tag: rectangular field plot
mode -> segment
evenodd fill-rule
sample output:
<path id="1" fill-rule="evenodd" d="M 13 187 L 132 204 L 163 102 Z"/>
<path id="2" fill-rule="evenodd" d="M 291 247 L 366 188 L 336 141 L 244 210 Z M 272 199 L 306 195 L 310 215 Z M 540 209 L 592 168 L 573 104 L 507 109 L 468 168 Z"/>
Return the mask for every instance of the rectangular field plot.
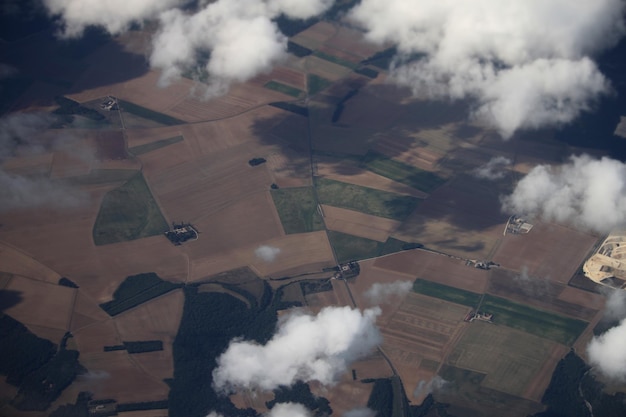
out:
<path id="1" fill-rule="evenodd" d="M 131 153 L 138 156 L 167 146 L 173 144 L 183 141 L 184 139 L 182 135 L 178 135 L 173 137 L 159 140 L 141 145 L 135 146 L 128 149 Z"/>
<path id="2" fill-rule="evenodd" d="M 370 150 L 365 156 L 362 163 L 363 167 L 385 177 L 425 192 L 429 193 L 444 183 L 446 179 L 434 173 L 420 169 L 415 167 L 393 159 L 381 153 Z"/>
<path id="3" fill-rule="evenodd" d="M 448 364 L 486 374 L 482 381 L 478 381 L 482 387 L 490 388 L 517 396 L 522 396 L 526 388 L 541 369 L 545 361 L 549 359 L 550 353 L 554 347 L 554 342 L 538 337 L 530 335 L 505 327 L 482 322 L 473 322 L 467 329 L 448 357 Z"/>
<path id="4" fill-rule="evenodd" d="M 571 345 L 585 329 L 589 323 L 583 321 L 563 316 L 553 313 L 510 301 L 502 298 L 486 294 L 481 305 L 480 309 L 487 313 L 493 314 L 494 323 L 500 324 L 560 343 L 567 345 Z"/>
<path id="5" fill-rule="evenodd" d="M 382 328 L 385 340 L 384 349 L 395 362 L 399 362 L 407 366 L 418 367 L 423 359 L 428 359 L 432 361 L 441 361 L 444 349 L 458 332 L 469 309 L 441 300 L 412 293 L 407 296 L 398 309 Z"/>
<path id="6" fill-rule="evenodd" d="M 415 247 L 415 244 L 410 243 L 398 240 L 393 238 L 389 238 L 382 242 L 362 237 L 352 235 L 335 231 L 328 231 L 328 237 L 337 257 L 338 262 L 344 262 L 356 260 L 361 260 L 380 256 L 401 251 L 407 249 Z"/>
<path id="7" fill-rule="evenodd" d="M 311 232 L 323 229 L 323 222 L 314 197 L 312 188 L 308 187 L 299 187 L 284 189 L 272 190 L 271 193 L 275 206 L 277 210 L 284 230 L 286 234 Z"/>
<path id="8" fill-rule="evenodd" d="M 263 85 L 265 86 L 263 87 L 285 94 L 289 95 L 293 97 L 299 97 L 303 92 L 297 88 L 272 80 Z"/>
<path id="9" fill-rule="evenodd" d="M 122 110 L 132 114 L 143 118 L 149 120 L 165 125 L 174 125 L 185 124 L 185 122 L 179 119 L 169 116 L 165 114 L 154 111 L 145 107 L 137 105 L 133 103 L 124 100 L 118 99 L 119 106 Z"/>
<path id="10" fill-rule="evenodd" d="M 316 178 L 315 183 L 320 203 L 342 208 L 359 211 L 368 214 L 387 218 L 395 220 L 403 220 L 417 208 L 420 199 L 406 195 L 402 195 L 361 186 L 341 182 L 324 178 Z"/>
<path id="11" fill-rule="evenodd" d="M 477 293 L 472 292 L 449 286 L 418 278 L 413 285 L 413 291 L 422 294 L 459 304 L 471 307 L 477 307 L 480 301 L 482 295 Z"/>

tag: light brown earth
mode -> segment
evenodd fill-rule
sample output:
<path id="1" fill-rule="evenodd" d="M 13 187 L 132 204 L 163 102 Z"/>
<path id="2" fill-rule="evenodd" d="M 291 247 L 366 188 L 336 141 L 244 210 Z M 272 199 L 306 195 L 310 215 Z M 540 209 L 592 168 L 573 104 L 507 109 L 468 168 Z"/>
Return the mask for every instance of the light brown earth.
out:
<path id="1" fill-rule="evenodd" d="M 291 40 L 296 43 L 311 49 L 316 49 L 327 41 L 337 33 L 337 29 L 331 22 L 321 21 L 292 37 Z"/>
<path id="2" fill-rule="evenodd" d="M 536 221 L 533 228 L 528 234 L 520 235 L 509 235 L 505 236 L 493 257 L 493 261 L 499 263 L 504 267 L 517 271 L 527 268 L 528 274 L 563 284 L 566 284 L 580 265 L 599 237 L 558 225 Z"/>
<path id="3" fill-rule="evenodd" d="M 374 240 L 381 242 L 385 242 L 392 233 L 402 224 L 398 221 L 371 215 L 355 211 L 326 205 L 322 205 L 322 212 L 323 210 L 326 225 L 329 230 L 336 231 Z"/>
<path id="4" fill-rule="evenodd" d="M 14 275 L 6 287 L 6 291 L 15 291 L 21 297 L 21 302 L 4 310 L 4 312 L 29 327 L 35 334 L 40 335 L 37 330 L 41 327 L 44 331 L 48 328 L 59 330 L 63 333 L 68 330 L 76 290 L 74 289 L 17 275 Z M 59 340 L 53 340 L 56 344 Z"/>
<path id="5" fill-rule="evenodd" d="M 2 272 L 6 272 L 56 284 L 61 277 L 61 275 L 40 262 L 25 252 L 8 243 L 0 241 L 0 263 Z M 4 224 L 0 229 L 0 233 L 9 226 Z"/>
<path id="6" fill-rule="evenodd" d="M 395 193 L 413 196 L 419 198 L 426 198 L 428 194 L 406 185 L 392 180 L 360 167 L 357 164 L 347 160 L 324 156 L 315 156 L 315 164 L 318 176 L 344 182 Z"/>
<path id="7" fill-rule="evenodd" d="M 380 258 L 374 261 L 373 266 L 385 270 L 389 270 L 403 275 L 410 279 L 414 280 L 420 278 L 478 293 L 484 292 L 487 287 L 488 279 L 488 272 L 475 268 L 466 266 L 464 261 L 456 259 L 443 255 L 417 249 L 417 250 L 404 251 Z"/>
<path id="8" fill-rule="evenodd" d="M 40 175 L 47 176 L 50 172 L 55 154 L 52 152 L 35 155 L 29 155 L 20 157 L 12 158 L 2 162 L 2 169 L 12 174 L 23 176 Z"/>

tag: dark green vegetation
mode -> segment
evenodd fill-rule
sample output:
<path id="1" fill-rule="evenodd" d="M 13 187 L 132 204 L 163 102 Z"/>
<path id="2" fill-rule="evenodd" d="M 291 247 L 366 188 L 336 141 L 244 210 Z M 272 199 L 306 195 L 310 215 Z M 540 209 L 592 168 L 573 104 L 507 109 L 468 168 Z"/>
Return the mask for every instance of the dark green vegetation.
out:
<path id="1" fill-rule="evenodd" d="M 334 231 L 329 231 L 328 234 L 330 242 L 336 254 L 338 262 L 342 263 L 354 260 L 361 260 L 384 255 L 401 251 L 419 244 L 412 244 L 393 238 L 388 238 L 385 242 L 381 242 L 361 237 Z"/>
<path id="2" fill-rule="evenodd" d="M 93 236 L 95 244 L 100 245 L 125 241 L 162 234 L 169 229 L 168 225 L 160 211 L 141 173 L 137 173 L 125 184 L 107 193 L 104 197 L 94 225 Z"/>
<path id="3" fill-rule="evenodd" d="M 418 293 L 448 301 L 458 304 L 464 305 L 476 308 L 481 300 L 481 294 L 476 293 L 441 284 L 418 278 L 413 285 L 413 291 Z M 484 311 L 491 313 L 490 309 Z"/>
<path id="4" fill-rule="evenodd" d="M 39 411 L 46 410 L 50 405 L 73 380 L 77 374 L 84 372 L 84 368 L 78 362 L 79 352 L 72 350 L 66 350 L 65 343 L 70 334 L 66 334 L 58 349 L 52 342 L 38 337 L 30 332 L 24 325 L 7 315 L 0 315 L 0 373 L 7 376 L 6 382 L 18 387 L 18 393 L 11 403 L 15 408 L 25 411 Z"/>
<path id="5" fill-rule="evenodd" d="M 183 141 L 184 137 L 181 135 L 177 136 L 160 140 L 142 145 L 135 146 L 128 149 L 129 152 L 137 156 L 154 151 L 155 150 Z"/>
<path id="6" fill-rule="evenodd" d="M 345 103 L 353 97 L 357 95 L 360 89 L 356 88 L 349 91 L 336 105 L 335 109 L 331 118 L 332 123 L 335 123 L 339 121 L 343 112 L 345 108 Z"/>
<path id="7" fill-rule="evenodd" d="M 586 363 L 571 350 L 557 365 L 550 383 L 543 396 L 542 403 L 549 408 L 545 411 L 537 414 L 533 417 L 562 417 L 579 416 L 592 417 L 585 401 L 590 404 L 594 417 L 609 417 L 626 415 L 626 394 L 620 393 L 613 395 L 606 394 L 603 390 L 604 386 L 593 378 Z"/>
<path id="8" fill-rule="evenodd" d="M 59 278 L 58 285 L 67 287 L 72 288 L 79 288 L 79 286 L 77 284 L 65 277 Z"/>
<path id="9" fill-rule="evenodd" d="M 410 196 L 402 195 L 370 188 L 323 178 L 316 178 L 315 183 L 320 203 L 342 208 L 359 211 L 371 215 L 398 220 L 403 220 L 415 210 L 419 203 L 420 199 Z"/>
<path id="10" fill-rule="evenodd" d="M 50 414 L 49 417 L 89 417 L 89 402 L 91 398 L 91 393 L 85 392 L 80 392 L 77 397 L 77 401 L 73 404 L 69 404 L 61 405 Z"/>
<path id="11" fill-rule="evenodd" d="M 148 352 L 161 351 L 163 350 L 163 342 L 159 340 L 152 340 L 148 341 L 134 341 L 130 342 L 124 341 L 122 345 L 108 346 L 104 346 L 104 351 L 106 352 L 122 350 L 126 350 L 130 354 L 144 353 Z"/>
<path id="12" fill-rule="evenodd" d="M 553 313 L 510 301 L 506 299 L 486 294 L 481 305 L 481 310 L 494 315 L 494 323 L 501 324 L 541 337 L 567 345 L 571 345 L 585 329 L 588 323 L 583 321 L 563 316 Z"/>
<path id="13" fill-rule="evenodd" d="M 313 55 L 330 62 L 346 67 L 352 69 L 358 68 L 358 64 L 351 62 L 335 56 L 325 53 L 321 51 L 314 51 Z"/>
<path id="14" fill-rule="evenodd" d="M 367 67 L 362 67 L 361 68 L 357 68 L 354 72 L 358 74 L 363 75 L 369 78 L 375 79 L 379 75 L 378 71 L 372 69 Z"/>
<path id="15" fill-rule="evenodd" d="M 118 104 L 121 110 L 125 111 L 139 117 L 159 123 L 165 125 L 176 125 L 185 124 L 186 122 L 164 114 L 149 109 L 124 100 L 118 99 Z"/>
<path id="16" fill-rule="evenodd" d="M 182 288 L 183 284 L 176 284 L 163 280 L 154 273 L 145 273 L 127 277 L 116 290 L 113 295 L 113 300 L 99 305 L 105 311 L 110 315 L 114 316 L 154 298 L 178 288 Z"/>
<path id="17" fill-rule="evenodd" d="M 300 282 L 300 286 L 302 293 L 304 296 L 317 293 L 328 291 L 332 291 L 333 287 L 332 288 L 332 283 L 329 278 L 329 280 L 318 280 L 304 281 Z M 332 270 L 334 271 L 339 269 L 337 268 Z"/>
<path id="18" fill-rule="evenodd" d="M 332 85 L 331 81 L 317 75 L 313 74 L 307 74 L 307 89 L 309 95 L 314 95 Z"/>
<path id="19" fill-rule="evenodd" d="M 287 234 L 311 232 L 323 229 L 323 222 L 314 198 L 313 189 L 308 187 L 292 188 L 271 190 L 271 194 L 282 224 L 284 230 Z"/>
<path id="20" fill-rule="evenodd" d="M 424 417 L 428 416 L 451 417 L 446 410 L 448 406 L 434 401 L 432 395 L 428 395 L 420 405 L 410 405 L 403 388 L 400 378 L 396 377 L 391 378 L 370 380 L 361 380 L 365 383 L 374 383 L 367 405 L 369 409 L 376 411 L 376 417 Z"/>
<path id="21" fill-rule="evenodd" d="M 290 53 L 300 58 L 307 56 L 313 53 L 314 52 L 310 49 L 291 41 L 288 41 L 287 50 Z"/>
<path id="22" fill-rule="evenodd" d="M 285 403 L 290 402 L 302 404 L 309 410 L 313 412 L 314 416 L 328 416 L 332 414 L 332 410 L 327 399 L 323 397 L 317 397 L 313 395 L 308 384 L 300 381 L 299 381 L 289 387 L 282 386 L 275 390 L 274 391 L 274 399 L 265 403 L 270 410 L 278 403 Z"/>
<path id="23" fill-rule="evenodd" d="M 118 404 L 116 408 L 116 412 L 124 412 L 146 410 L 152 410 L 167 409 L 170 403 L 166 400 L 162 400 L 160 401 L 152 401 L 132 403 L 126 403 Z"/>
<path id="24" fill-rule="evenodd" d="M 446 180 L 436 174 L 402 163 L 377 152 L 370 150 L 365 156 L 362 162 L 363 167 L 375 173 L 419 190 L 430 193 L 443 184 Z"/>
<path id="25" fill-rule="evenodd" d="M 269 103 L 269 105 L 301 116 L 308 117 L 308 108 L 296 104 L 285 102 L 272 102 L 274 103 Z"/>
<path id="26" fill-rule="evenodd" d="M 361 64 L 366 65 L 372 65 L 385 70 L 389 68 L 391 63 L 393 59 L 397 54 L 397 50 L 394 46 L 385 50 L 378 52 L 370 57 L 362 61 Z"/>
<path id="27" fill-rule="evenodd" d="M 303 92 L 297 88 L 272 80 L 263 85 L 265 86 L 263 87 L 285 94 L 298 98 Z"/>
<path id="28" fill-rule="evenodd" d="M 265 285 L 266 290 L 261 300 L 250 309 L 243 301 L 224 293 L 199 293 L 195 287 L 185 287 L 185 302 L 181 324 L 173 345 L 174 363 L 174 378 L 170 385 L 169 412 L 170 417 L 204 417 L 211 411 L 234 417 L 249 417 L 256 416 L 256 412 L 251 409 L 242 410 L 235 408 L 228 396 L 218 395 L 212 387 L 212 372 L 216 366 L 216 358 L 223 353 L 233 338 L 238 337 L 262 343 L 267 342 L 273 334 L 277 321 L 276 310 L 285 306 L 280 299 L 280 291 L 273 295 L 269 286 Z M 249 302 L 256 301 L 253 297 Z"/>
<path id="29" fill-rule="evenodd" d="M 59 96 L 54 98 L 59 107 L 52 113 L 59 115 L 79 115 L 95 121 L 102 121 L 106 118 L 102 114 L 95 110 L 84 106 L 77 102 L 65 97 Z"/>

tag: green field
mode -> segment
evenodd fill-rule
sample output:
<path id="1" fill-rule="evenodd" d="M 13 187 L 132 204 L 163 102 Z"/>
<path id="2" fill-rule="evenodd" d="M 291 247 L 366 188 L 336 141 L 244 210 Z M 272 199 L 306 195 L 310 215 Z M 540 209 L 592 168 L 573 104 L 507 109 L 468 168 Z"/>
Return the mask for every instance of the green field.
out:
<path id="1" fill-rule="evenodd" d="M 316 178 L 315 183 L 320 203 L 342 208 L 353 210 L 376 216 L 398 220 L 403 220 L 413 212 L 417 207 L 420 200 L 414 197 L 388 192 L 370 188 L 323 178 Z"/>
<path id="2" fill-rule="evenodd" d="M 100 304 L 100 307 L 111 316 L 114 316 L 161 295 L 183 286 L 183 284 L 175 284 L 171 282 L 162 280 L 159 276 L 154 273 L 146 273 L 127 277 L 116 290 L 113 295 L 113 300 Z"/>
<path id="3" fill-rule="evenodd" d="M 186 122 L 164 114 L 152 110 L 135 104 L 124 100 L 118 99 L 118 104 L 122 110 L 132 114 L 139 117 L 159 123 L 165 125 L 176 125 L 185 124 Z"/>
<path id="4" fill-rule="evenodd" d="M 481 305 L 481 311 L 493 314 L 493 319 L 494 323 L 508 326 L 541 337 L 567 345 L 572 345 L 589 324 L 583 321 L 563 316 L 553 313 L 510 301 L 506 299 L 486 294 Z"/>
<path id="5" fill-rule="evenodd" d="M 472 307 L 477 307 L 480 301 L 482 295 L 480 294 L 441 284 L 418 278 L 413 285 L 413 291 L 425 295 L 449 301 L 454 303 Z"/>
<path id="6" fill-rule="evenodd" d="M 279 215 L 284 231 L 288 234 L 309 232 L 323 230 L 323 221 L 316 204 L 312 187 L 298 187 L 296 188 L 291 188 L 272 190 L 271 193 L 274 203 Z"/>
<path id="7" fill-rule="evenodd" d="M 181 135 L 169 138 L 168 138 L 145 144 L 132 147 L 128 149 L 131 153 L 137 156 L 154 151 L 155 150 L 183 141 L 184 137 Z"/>
<path id="8" fill-rule="evenodd" d="M 337 57 L 320 51 L 314 51 L 313 55 L 330 62 L 343 66 L 348 68 L 353 69 L 357 68 L 359 65 L 356 63 L 351 62 Z"/>
<path id="9" fill-rule="evenodd" d="M 394 238 L 388 238 L 385 242 L 381 242 L 361 237 L 334 231 L 329 231 L 328 234 L 330 242 L 336 254 L 338 262 L 342 263 L 354 260 L 360 260 L 380 256 L 405 250 L 415 244 L 408 243 Z"/>
<path id="10" fill-rule="evenodd" d="M 308 94 L 314 95 L 323 90 L 329 86 L 332 85 L 332 81 L 326 79 L 317 75 L 313 74 L 307 74 L 307 86 Z"/>
<path id="11" fill-rule="evenodd" d="M 370 150 L 364 157 L 361 166 L 377 174 L 412 187 L 425 192 L 430 193 L 445 182 L 445 179 L 434 173 L 411 166 L 395 160 L 375 151 Z"/>
<path id="12" fill-rule="evenodd" d="M 96 245 L 100 245 L 136 239 L 161 234 L 169 229 L 168 225 L 158 207 L 141 173 L 137 173 L 128 182 L 106 194 L 103 199 L 93 229 L 93 238 Z"/>
<path id="13" fill-rule="evenodd" d="M 263 85 L 266 88 L 286 94 L 296 98 L 300 96 L 303 92 L 303 91 L 294 87 L 284 84 L 272 80 Z"/>

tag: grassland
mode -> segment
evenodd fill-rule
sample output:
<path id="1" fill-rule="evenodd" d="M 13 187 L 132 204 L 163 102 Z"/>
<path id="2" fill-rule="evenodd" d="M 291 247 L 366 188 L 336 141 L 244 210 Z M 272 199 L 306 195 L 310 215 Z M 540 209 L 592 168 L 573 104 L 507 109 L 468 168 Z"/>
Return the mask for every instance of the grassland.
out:
<path id="1" fill-rule="evenodd" d="M 412 244 L 396 239 L 390 238 L 385 242 L 380 242 L 373 240 L 348 234 L 335 231 L 328 231 L 329 239 L 339 262 L 345 262 L 355 260 L 361 260 L 384 255 L 401 251 L 409 248 Z"/>
<path id="2" fill-rule="evenodd" d="M 583 321 L 563 316 L 510 301 L 506 299 L 486 294 L 481 305 L 481 310 L 494 315 L 494 323 L 501 324 L 541 337 L 567 345 L 571 345 L 585 329 L 588 323 Z"/>
<path id="3" fill-rule="evenodd" d="M 141 173 L 138 173 L 127 182 L 121 186 L 107 193 L 104 197 L 93 228 L 93 238 L 96 245 L 100 245 L 137 239 L 160 234 L 168 230 L 168 225 L 158 207 Z"/>
<path id="4" fill-rule="evenodd" d="M 358 68 L 358 64 L 354 63 L 320 51 L 314 51 L 313 55 L 330 62 L 346 67 L 352 69 Z"/>
<path id="5" fill-rule="evenodd" d="M 128 149 L 131 153 L 137 156 L 154 151 L 155 150 L 177 143 L 183 141 L 184 137 L 181 135 L 169 138 L 168 138 L 145 144 L 132 147 Z"/>
<path id="6" fill-rule="evenodd" d="M 175 125 L 185 124 L 186 122 L 164 114 L 152 110 L 135 104 L 124 100 L 118 99 L 118 103 L 121 109 L 136 116 L 162 124 L 170 126 Z"/>
<path id="7" fill-rule="evenodd" d="M 271 193 L 275 206 L 277 210 L 284 230 L 286 234 L 301 233 L 323 230 L 323 222 L 314 198 L 313 189 L 310 187 L 299 187 L 293 188 L 272 190 Z"/>
<path id="8" fill-rule="evenodd" d="M 317 75 L 313 74 L 307 74 L 307 86 L 308 94 L 314 95 L 323 90 L 332 84 L 331 81 Z"/>
<path id="9" fill-rule="evenodd" d="M 264 87 L 296 98 L 300 96 L 303 92 L 297 88 L 272 80 L 264 84 Z"/>
<path id="10" fill-rule="evenodd" d="M 316 178 L 315 183 L 320 203 L 342 208 L 353 210 L 376 216 L 398 220 L 403 220 L 416 209 L 420 200 L 414 197 L 397 194 L 323 178 Z"/>
<path id="11" fill-rule="evenodd" d="M 100 304 L 100 307 L 111 316 L 115 316 L 123 312 L 173 290 L 182 287 L 182 284 L 176 284 L 163 280 L 154 273 L 146 273 L 127 277 L 113 294 L 113 300 L 105 303 Z"/>
<path id="12" fill-rule="evenodd" d="M 371 150 L 367 152 L 362 161 L 362 167 L 367 169 L 375 173 L 425 192 L 430 193 L 445 182 L 445 179 L 434 173 L 417 168 L 392 159 L 380 153 Z"/>
<path id="13" fill-rule="evenodd" d="M 481 298 L 481 294 L 476 293 L 441 284 L 418 278 L 413 285 L 413 291 L 425 295 L 449 301 L 454 303 L 472 307 L 477 307 Z"/>

